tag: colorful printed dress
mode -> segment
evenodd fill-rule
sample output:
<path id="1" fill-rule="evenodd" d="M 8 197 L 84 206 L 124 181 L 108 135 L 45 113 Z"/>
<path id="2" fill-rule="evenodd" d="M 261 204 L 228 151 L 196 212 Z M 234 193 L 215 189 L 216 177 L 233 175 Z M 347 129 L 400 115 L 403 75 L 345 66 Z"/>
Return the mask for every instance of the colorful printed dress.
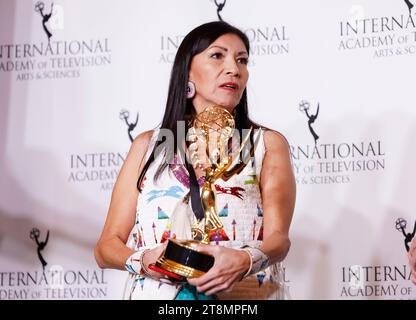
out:
<path id="1" fill-rule="evenodd" d="M 259 245 L 263 238 L 263 216 L 261 195 L 259 187 L 259 180 L 264 154 L 263 130 L 261 129 L 254 133 L 261 135 L 255 151 L 255 155 L 239 175 L 235 175 L 226 182 L 220 179 L 215 182 L 217 210 L 224 227 L 211 235 L 211 243 L 224 246 L 238 248 L 246 244 L 253 246 Z M 153 178 L 163 156 L 159 155 L 148 169 L 137 204 L 136 221 L 128 241 L 127 245 L 134 250 L 141 248 L 152 248 L 166 241 L 170 236 L 170 222 L 169 218 L 177 205 L 189 191 L 189 178 L 186 170 L 176 156 L 174 163 L 169 165 L 156 182 Z M 218 299 L 282 299 L 285 295 L 285 288 L 282 276 L 282 267 L 280 263 L 271 266 L 263 271 L 245 278 L 236 284 L 231 292 L 217 294 Z M 124 299 L 175 299 L 182 286 L 163 283 L 140 275 L 129 274 L 127 281 L 124 295 Z M 157 138 L 158 130 L 155 130 L 148 148 L 146 159 L 149 157 Z M 201 187 L 204 180 L 199 180 Z"/>

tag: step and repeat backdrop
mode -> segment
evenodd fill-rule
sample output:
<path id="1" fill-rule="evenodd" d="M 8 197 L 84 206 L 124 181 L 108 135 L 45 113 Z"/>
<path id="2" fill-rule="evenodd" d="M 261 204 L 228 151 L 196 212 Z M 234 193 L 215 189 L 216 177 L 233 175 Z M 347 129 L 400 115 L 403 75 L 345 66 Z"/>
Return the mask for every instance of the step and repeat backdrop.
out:
<path id="1" fill-rule="evenodd" d="M 416 0 L 312 0 L 291 1 L 207 0 L 144 1 L 62 0 L 0 0 L 0 299 L 122 299 L 127 272 L 99 269 L 95 263 L 93 249 L 104 224 L 113 185 L 134 137 L 158 125 L 163 114 L 170 71 L 177 48 L 184 36 L 193 28 L 205 22 L 222 19 L 242 29 L 251 40 L 250 75 L 248 94 L 251 116 L 255 121 L 283 133 L 289 140 L 297 183 L 297 203 L 291 230 L 292 247 L 284 263 L 284 278 L 290 299 L 416 299 L 416 287 L 411 283 L 406 248 L 416 229 L 416 197 L 414 186 L 416 175 L 416 113 L 414 76 L 416 72 Z"/>

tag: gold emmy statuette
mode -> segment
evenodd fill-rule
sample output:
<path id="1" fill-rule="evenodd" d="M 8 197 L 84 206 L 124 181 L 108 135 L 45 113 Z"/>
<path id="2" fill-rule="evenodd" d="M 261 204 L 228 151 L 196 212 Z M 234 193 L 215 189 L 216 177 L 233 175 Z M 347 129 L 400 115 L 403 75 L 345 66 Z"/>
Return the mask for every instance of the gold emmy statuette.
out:
<path id="1" fill-rule="evenodd" d="M 254 154 L 254 149 L 258 142 L 260 135 L 257 135 L 256 140 L 248 153 L 237 164 L 230 168 L 236 155 L 240 155 L 249 138 L 252 128 L 250 128 L 234 156 L 229 153 L 229 140 L 233 135 L 235 128 L 235 121 L 231 114 L 224 108 L 217 106 L 213 106 L 205 109 L 202 113 L 198 114 L 193 122 L 193 128 L 201 132 L 206 142 L 206 151 L 209 162 L 209 166 L 206 169 L 204 182 L 201 193 L 202 206 L 204 213 L 204 218 L 192 225 L 192 235 L 193 239 L 183 240 L 169 239 L 164 255 L 152 266 L 152 270 L 158 271 L 176 279 L 199 277 L 209 270 L 214 265 L 214 257 L 210 255 L 196 250 L 195 247 L 200 243 L 209 244 L 210 240 L 210 235 L 216 231 L 224 227 L 217 212 L 215 197 L 215 181 L 219 179 L 226 181 L 236 174 L 240 173 Z"/>

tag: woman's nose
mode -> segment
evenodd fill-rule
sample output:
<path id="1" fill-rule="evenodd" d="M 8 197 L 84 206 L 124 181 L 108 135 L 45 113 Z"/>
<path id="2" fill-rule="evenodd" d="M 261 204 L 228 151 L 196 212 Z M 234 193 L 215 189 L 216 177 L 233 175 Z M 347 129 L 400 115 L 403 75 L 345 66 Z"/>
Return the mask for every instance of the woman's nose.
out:
<path id="1" fill-rule="evenodd" d="M 240 71 L 236 62 L 234 59 L 226 59 L 225 62 L 225 71 L 227 75 L 239 76 L 240 75 Z"/>

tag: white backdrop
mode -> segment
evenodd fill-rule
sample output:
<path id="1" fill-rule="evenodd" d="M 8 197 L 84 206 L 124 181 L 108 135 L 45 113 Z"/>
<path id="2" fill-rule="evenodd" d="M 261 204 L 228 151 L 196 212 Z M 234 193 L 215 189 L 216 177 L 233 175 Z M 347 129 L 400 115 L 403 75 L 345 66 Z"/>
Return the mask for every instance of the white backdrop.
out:
<path id="1" fill-rule="evenodd" d="M 415 299 L 416 288 L 410 283 L 403 232 L 412 233 L 416 214 L 414 189 L 416 153 L 415 149 L 416 121 L 413 74 L 416 70 L 416 7 L 410 11 L 405 1 L 348 0 L 272 1 L 227 0 L 220 13 L 222 19 L 241 28 L 250 38 L 252 47 L 248 93 L 251 114 L 255 121 L 284 133 L 291 145 L 298 189 L 296 209 L 291 230 L 292 248 L 285 262 L 285 278 L 292 299 Z M 218 19 L 216 3 L 212 0 L 141 1 L 61 0 L 53 1 L 0 0 L 0 299 L 121 299 L 126 272 L 98 269 L 93 256 L 93 248 L 104 223 L 114 181 L 130 145 L 127 123 L 134 123 L 138 114 L 138 124 L 129 132 L 132 137 L 157 125 L 163 114 L 170 71 L 177 46 L 185 34 L 199 24 Z M 407 226 L 396 230 L 397 218 L 407 220 Z"/>

